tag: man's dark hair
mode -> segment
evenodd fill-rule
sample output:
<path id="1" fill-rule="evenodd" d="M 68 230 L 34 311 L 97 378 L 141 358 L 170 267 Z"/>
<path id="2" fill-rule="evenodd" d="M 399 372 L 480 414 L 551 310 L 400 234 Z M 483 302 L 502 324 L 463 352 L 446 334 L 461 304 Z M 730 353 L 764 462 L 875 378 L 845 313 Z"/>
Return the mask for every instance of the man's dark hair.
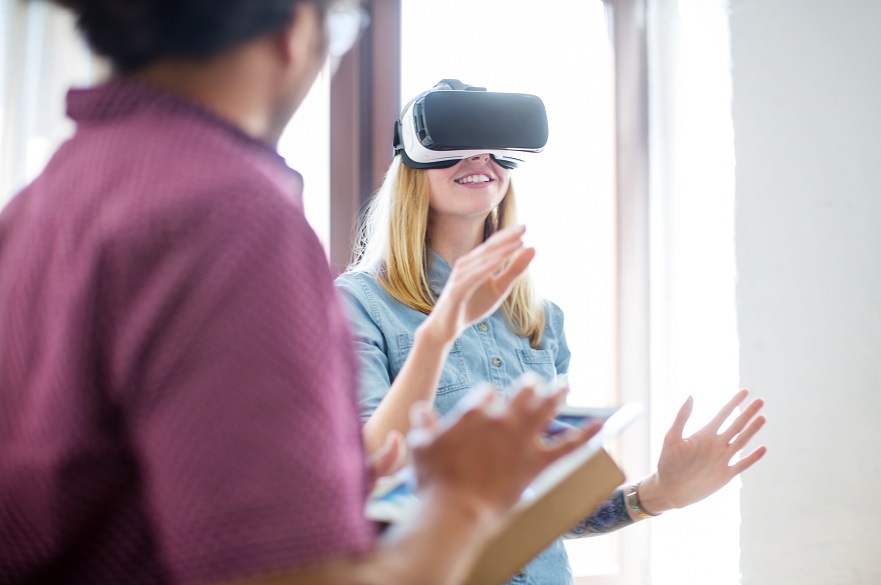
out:
<path id="1" fill-rule="evenodd" d="M 281 29 L 290 22 L 295 5 L 299 2 L 310 1 L 323 12 L 330 0 L 52 0 L 72 10 L 76 15 L 78 26 L 95 52 L 109 59 L 118 71 L 134 71 L 161 59 L 206 58 L 246 41 Z"/>

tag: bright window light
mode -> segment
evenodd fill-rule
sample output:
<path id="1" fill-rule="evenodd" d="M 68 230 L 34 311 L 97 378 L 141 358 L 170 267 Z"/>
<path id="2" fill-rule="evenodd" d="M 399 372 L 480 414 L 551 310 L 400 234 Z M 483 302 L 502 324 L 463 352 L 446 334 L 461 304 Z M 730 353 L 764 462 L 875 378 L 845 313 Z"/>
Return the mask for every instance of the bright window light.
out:
<path id="1" fill-rule="evenodd" d="M 614 241 L 615 237 L 613 62 L 603 4 L 600 0 L 559 0 L 540 9 L 530 0 L 403 0 L 402 5 L 402 104 L 446 77 L 495 90 L 539 95 L 548 110 L 550 136 L 546 150 L 515 169 L 513 179 L 517 191 L 520 220 L 527 225 L 527 242 L 538 250 L 531 269 L 541 294 L 561 306 L 566 316 L 566 335 L 573 355 L 570 369 L 571 403 L 604 406 L 613 400 Z M 567 542 L 574 573 L 584 575 L 613 571 L 612 538 L 602 537 Z"/>
<path id="2" fill-rule="evenodd" d="M 329 255 L 330 213 L 330 152 L 329 141 L 330 129 L 329 106 L 330 84 L 331 74 L 327 65 L 321 73 L 303 102 L 286 128 L 279 142 L 278 152 L 286 159 L 289 166 L 301 173 L 304 179 L 304 187 L 303 196 L 305 215 L 325 248 L 325 253 Z"/>
<path id="3" fill-rule="evenodd" d="M 652 145 L 663 154 L 663 163 L 655 166 L 660 176 L 652 196 L 653 219 L 652 256 L 653 289 L 652 328 L 652 461 L 657 461 L 664 430 L 670 425 L 677 409 L 689 394 L 695 396 L 695 410 L 686 434 L 707 422 L 738 388 L 738 353 L 735 303 L 734 164 L 729 35 L 726 0 L 680 0 L 675 3 L 654 3 L 661 18 L 654 24 L 659 43 L 649 49 L 659 65 L 654 72 L 655 105 Z M 739 478 L 705 501 L 651 521 L 651 582 L 655 585 L 735 585 L 739 583 L 740 523 Z"/>

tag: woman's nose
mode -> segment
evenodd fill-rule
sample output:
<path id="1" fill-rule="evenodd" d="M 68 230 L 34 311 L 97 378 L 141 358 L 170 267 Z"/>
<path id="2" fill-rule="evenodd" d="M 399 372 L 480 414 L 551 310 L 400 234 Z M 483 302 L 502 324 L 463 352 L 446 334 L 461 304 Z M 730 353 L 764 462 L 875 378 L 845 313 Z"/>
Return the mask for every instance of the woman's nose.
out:
<path id="1" fill-rule="evenodd" d="M 490 153 L 479 153 L 481 154 L 476 154 L 470 157 L 468 159 L 476 162 L 480 161 L 484 162 L 488 162 L 490 157 Z"/>

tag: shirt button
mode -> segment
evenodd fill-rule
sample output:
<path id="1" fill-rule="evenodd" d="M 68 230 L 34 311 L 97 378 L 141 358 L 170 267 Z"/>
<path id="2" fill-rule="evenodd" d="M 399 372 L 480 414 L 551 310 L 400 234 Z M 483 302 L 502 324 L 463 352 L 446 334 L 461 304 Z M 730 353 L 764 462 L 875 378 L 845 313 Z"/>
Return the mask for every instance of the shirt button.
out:
<path id="1" fill-rule="evenodd" d="M 496 357 L 497 358 L 493 358 L 492 362 L 495 367 L 499 367 L 502 365 L 502 361 L 500 358 Z"/>
<path id="2" fill-rule="evenodd" d="M 481 323 L 480 323 L 478 327 L 481 332 L 486 332 L 488 331 L 488 327 L 487 323 L 483 322 Z"/>

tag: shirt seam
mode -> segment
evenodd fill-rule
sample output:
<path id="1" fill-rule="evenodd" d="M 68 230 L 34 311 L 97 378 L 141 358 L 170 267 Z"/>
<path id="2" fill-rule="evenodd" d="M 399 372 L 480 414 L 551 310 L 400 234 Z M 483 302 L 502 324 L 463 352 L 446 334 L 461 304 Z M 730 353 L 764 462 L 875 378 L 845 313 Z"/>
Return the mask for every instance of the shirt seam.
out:
<path id="1" fill-rule="evenodd" d="M 375 278 L 371 275 L 367 273 L 353 273 L 355 282 L 362 291 L 367 301 L 371 317 L 376 323 L 381 330 L 383 327 L 381 315 L 377 301 L 375 296 L 370 288 L 366 283 L 362 281 L 362 278 L 371 278 L 376 282 Z"/>

